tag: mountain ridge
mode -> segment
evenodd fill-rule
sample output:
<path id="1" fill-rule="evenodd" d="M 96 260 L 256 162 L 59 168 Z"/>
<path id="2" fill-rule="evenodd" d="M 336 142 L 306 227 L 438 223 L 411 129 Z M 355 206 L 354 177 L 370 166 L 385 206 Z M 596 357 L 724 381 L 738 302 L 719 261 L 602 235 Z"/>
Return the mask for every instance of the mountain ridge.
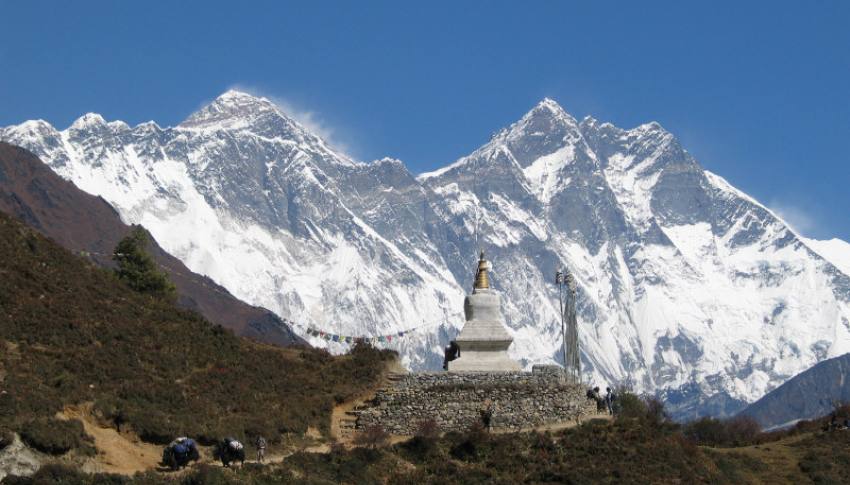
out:
<path id="1" fill-rule="evenodd" d="M 799 421 L 827 415 L 838 405 L 850 403 L 850 353 L 825 360 L 795 376 L 744 409 L 740 414 L 752 417 L 765 429 L 775 429 L 789 426 Z"/>
<path id="2" fill-rule="evenodd" d="M 525 364 L 557 362 L 560 330 L 551 275 L 556 267 L 570 266 L 579 281 L 579 317 L 586 380 L 629 384 L 642 391 L 665 393 L 678 403 L 678 417 L 694 416 L 704 405 L 728 414 L 816 362 L 850 349 L 850 278 L 810 248 L 774 213 L 702 167 L 661 124 L 646 123 L 627 131 L 588 117 L 579 122 L 551 100 L 544 100 L 513 124 L 497 132 L 488 143 L 442 169 L 415 175 L 399 162 L 350 163 L 325 145 L 288 135 L 289 124 L 276 121 L 216 130 L 136 130 L 133 136 L 91 133 L 86 143 L 26 124 L 0 130 L 0 138 L 20 143 L 43 155 L 53 169 L 88 192 L 102 194 L 127 220 L 142 223 L 192 269 L 214 278 L 241 298 L 300 323 L 343 335 L 381 335 L 425 324 L 426 330 L 394 343 L 410 368 L 438 368 L 442 346 L 460 330 L 457 314 L 472 278 L 474 258 L 483 246 L 495 263 L 494 284 L 504 293 L 503 304 L 514 343 L 511 354 Z M 341 350 L 338 345 L 308 336 L 311 343 Z"/>

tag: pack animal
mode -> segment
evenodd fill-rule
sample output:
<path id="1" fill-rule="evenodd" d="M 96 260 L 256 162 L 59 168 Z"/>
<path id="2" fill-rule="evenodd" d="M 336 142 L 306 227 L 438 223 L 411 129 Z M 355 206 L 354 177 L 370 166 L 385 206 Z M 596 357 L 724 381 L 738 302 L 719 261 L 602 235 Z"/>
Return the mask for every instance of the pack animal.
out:
<path id="1" fill-rule="evenodd" d="M 192 439 L 184 437 L 180 437 L 171 442 L 163 451 L 162 464 L 169 467 L 173 470 L 177 470 L 186 466 L 191 462 L 200 460 L 200 455 L 196 443 Z"/>
<path id="2" fill-rule="evenodd" d="M 242 465 L 244 465 L 245 459 L 245 449 L 243 444 L 234 438 L 228 437 L 223 440 L 217 445 L 216 454 L 221 461 L 224 467 L 230 467 L 231 463 L 238 462 Z"/>

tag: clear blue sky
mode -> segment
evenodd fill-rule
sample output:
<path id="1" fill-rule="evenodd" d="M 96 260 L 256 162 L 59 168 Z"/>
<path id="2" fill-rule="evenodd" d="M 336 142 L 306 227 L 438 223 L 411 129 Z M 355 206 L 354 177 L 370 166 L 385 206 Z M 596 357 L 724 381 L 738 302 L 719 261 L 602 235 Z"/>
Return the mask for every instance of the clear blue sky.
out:
<path id="1" fill-rule="evenodd" d="M 850 238 L 850 2 L 536 2 L 457 1 L 449 2 L 199 2 L 165 1 L 53 2 L 0 0 L 0 126 L 39 117 L 63 128 L 83 112 L 92 111 L 133 124 L 151 119 L 172 126 L 226 89 L 237 86 L 280 98 L 302 117 L 308 116 L 359 159 L 397 156 L 416 173 L 447 164 L 487 141 L 491 133 L 517 119 L 544 96 L 552 97 L 576 117 L 591 115 L 627 128 L 654 119 L 678 136 L 703 165 L 785 215 L 807 236 Z"/>

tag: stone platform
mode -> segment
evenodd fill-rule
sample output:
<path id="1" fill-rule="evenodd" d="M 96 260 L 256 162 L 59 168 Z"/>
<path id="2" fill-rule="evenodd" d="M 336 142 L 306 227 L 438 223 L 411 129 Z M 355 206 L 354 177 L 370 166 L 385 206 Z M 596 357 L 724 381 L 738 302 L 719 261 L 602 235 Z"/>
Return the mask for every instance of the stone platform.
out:
<path id="1" fill-rule="evenodd" d="M 431 372 L 393 375 L 390 385 L 378 391 L 374 399 L 356 411 L 355 428 L 360 429 L 377 424 L 393 435 L 413 435 L 422 421 L 433 419 L 441 431 L 464 430 L 480 419 L 480 413 L 488 399 L 494 405 L 491 427 L 498 430 L 518 430 L 574 421 L 595 413 L 595 403 L 586 399 L 586 388 L 580 383 L 571 382 L 561 368 L 556 366 L 535 366 L 531 372 Z"/>

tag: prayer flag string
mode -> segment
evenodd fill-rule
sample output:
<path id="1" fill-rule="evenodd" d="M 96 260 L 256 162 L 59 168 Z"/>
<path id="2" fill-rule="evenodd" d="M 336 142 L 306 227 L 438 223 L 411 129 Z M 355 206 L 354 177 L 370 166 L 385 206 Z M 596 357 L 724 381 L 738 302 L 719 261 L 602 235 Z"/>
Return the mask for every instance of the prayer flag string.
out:
<path id="1" fill-rule="evenodd" d="M 389 343 L 409 335 L 411 333 L 433 325 L 425 324 L 388 334 L 372 336 L 355 336 L 338 334 L 295 322 L 284 318 L 283 322 L 293 327 L 300 327 L 309 336 L 323 339 L 330 342 L 350 344 L 365 343 L 375 344 L 382 343 Z M 446 324 L 445 320 L 435 321 L 441 326 Z"/>

